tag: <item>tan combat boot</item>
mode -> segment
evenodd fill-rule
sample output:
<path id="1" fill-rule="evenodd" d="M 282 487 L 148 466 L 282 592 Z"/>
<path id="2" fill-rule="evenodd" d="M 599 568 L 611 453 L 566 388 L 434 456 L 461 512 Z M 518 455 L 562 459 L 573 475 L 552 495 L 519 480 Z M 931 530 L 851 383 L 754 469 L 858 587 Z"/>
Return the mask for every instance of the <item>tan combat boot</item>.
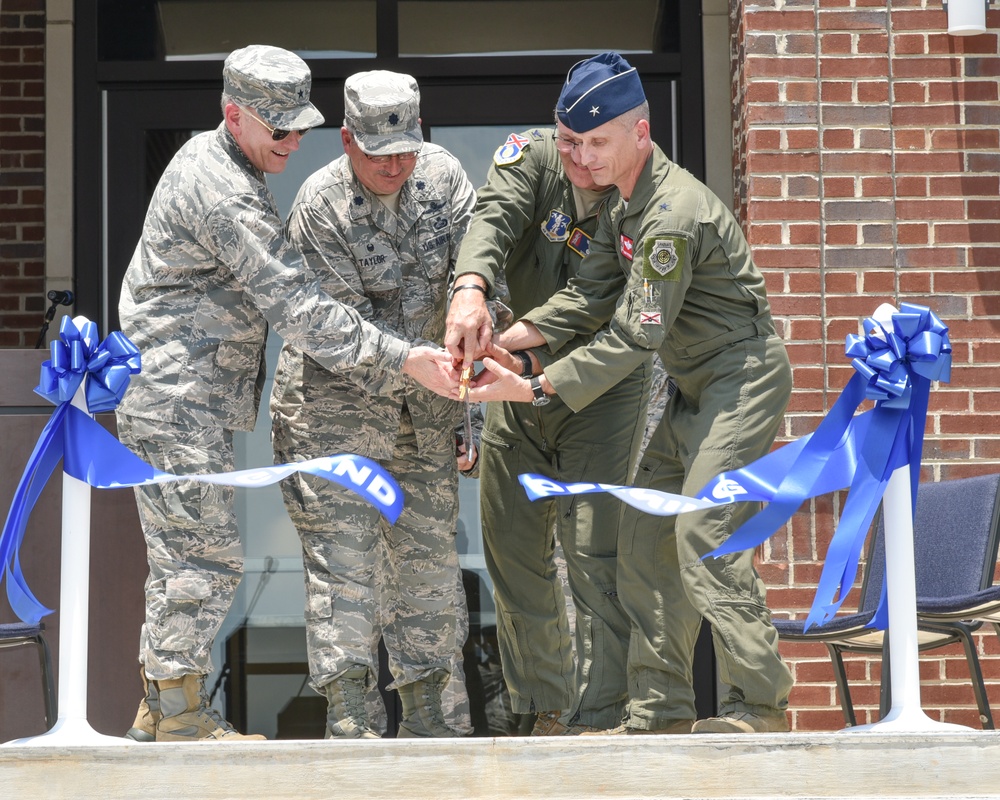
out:
<path id="1" fill-rule="evenodd" d="M 137 742 L 154 742 L 156 738 L 156 726 L 160 719 L 160 714 L 158 693 L 155 682 L 149 681 L 144 671 L 144 667 L 140 664 L 140 673 L 145 695 L 139 706 L 133 726 L 126 732 L 125 737 Z"/>
<path id="2" fill-rule="evenodd" d="M 398 687 L 398 692 L 401 700 L 403 717 L 396 738 L 450 738 L 458 736 L 457 732 L 450 728 L 445 721 L 442 708 L 441 695 L 449 676 L 446 671 L 436 670 L 423 679 Z"/>
<path id="3" fill-rule="evenodd" d="M 203 675 L 188 674 L 181 678 L 156 681 L 161 718 L 156 726 L 156 742 L 187 742 L 209 740 L 241 741 L 248 740 L 265 740 L 263 735 L 244 735 L 239 733 L 208 704 L 205 692 Z"/>
<path id="4" fill-rule="evenodd" d="M 350 668 L 332 681 L 322 687 L 328 700 L 326 731 L 325 738 L 376 739 L 381 738 L 378 732 L 372 728 L 369 722 L 365 704 L 368 670 L 366 666 L 360 665 Z"/>

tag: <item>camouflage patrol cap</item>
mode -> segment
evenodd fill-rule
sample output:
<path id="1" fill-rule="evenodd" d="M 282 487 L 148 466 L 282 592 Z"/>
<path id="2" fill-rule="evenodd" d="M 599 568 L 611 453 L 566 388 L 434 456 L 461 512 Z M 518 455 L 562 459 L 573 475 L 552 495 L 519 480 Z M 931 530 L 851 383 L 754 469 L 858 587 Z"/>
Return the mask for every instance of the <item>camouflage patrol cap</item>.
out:
<path id="1" fill-rule="evenodd" d="M 251 45 L 234 51 L 226 58 L 223 71 L 224 91 L 236 104 L 252 108 L 271 127 L 289 130 L 308 129 L 322 124 L 325 118 L 309 101 L 311 85 L 311 72 L 305 62 L 297 55 L 284 49 L 267 45 Z"/>
<path id="2" fill-rule="evenodd" d="M 415 79 L 408 75 L 382 70 L 375 70 L 353 74 L 345 81 L 345 126 L 349 129 L 363 151 L 371 155 L 388 155 L 419 150 L 424 140 L 419 121 L 419 89 Z"/>

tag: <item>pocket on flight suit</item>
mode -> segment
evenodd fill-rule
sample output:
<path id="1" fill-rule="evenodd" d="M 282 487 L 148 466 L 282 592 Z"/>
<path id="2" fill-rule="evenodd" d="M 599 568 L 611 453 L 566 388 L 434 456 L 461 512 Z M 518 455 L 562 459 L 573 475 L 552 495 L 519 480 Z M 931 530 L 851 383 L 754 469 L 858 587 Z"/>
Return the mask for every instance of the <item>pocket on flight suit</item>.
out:
<path id="1" fill-rule="evenodd" d="M 520 472 L 520 449 L 514 441 L 503 438 L 485 427 L 481 434 L 481 445 L 480 466 L 481 474 L 484 467 L 490 475 L 504 477 L 508 486 L 512 483 L 517 483 L 516 477 Z M 498 530 L 507 530 L 513 522 L 514 508 L 513 498 L 505 497 L 496 480 L 480 481 L 480 490 L 483 501 L 489 509 L 489 516 L 493 519 Z M 524 492 L 518 483 L 515 490 Z"/>
<path id="2" fill-rule="evenodd" d="M 624 503 L 619 525 L 618 550 L 619 555 L 631 554 L 638 524 L 647 513 Z M 662 464 L 658 459 L 644 458 L 639 463 L 632 485 L 638 488 L 649 488 Z"/>

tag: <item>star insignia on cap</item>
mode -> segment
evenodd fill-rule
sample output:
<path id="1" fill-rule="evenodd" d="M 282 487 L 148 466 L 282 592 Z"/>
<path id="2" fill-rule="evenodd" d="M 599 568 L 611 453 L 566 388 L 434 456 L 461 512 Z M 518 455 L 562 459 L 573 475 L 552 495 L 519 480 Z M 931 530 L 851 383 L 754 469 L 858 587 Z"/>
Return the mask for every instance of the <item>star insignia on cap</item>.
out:
<path id="1" fill-rule="evenodd" d="M 303 88 L 298 90 L 298 95 L 299 99 L 304 99 L 304 92 Z"/>
<path id="2" fill-rule="evenodd" d="M 600 112 L 600 110 L 599 106 L 593 106 L 590 111 L 591 115 L 596 117 Z"/>
<path id="3" fill-rule="evenodd" d="M 660 204 L 659 209 L 660 210 L 666 212 L 671 210 L 671 206 L 669 203 L 665 202 Z"/>
<path id="4" fill-rule="evenodd" d="M 389 116 L 388 120 L 391 125 L 396 125 L 399 120 L 398 114 L 393 113 Z"/>

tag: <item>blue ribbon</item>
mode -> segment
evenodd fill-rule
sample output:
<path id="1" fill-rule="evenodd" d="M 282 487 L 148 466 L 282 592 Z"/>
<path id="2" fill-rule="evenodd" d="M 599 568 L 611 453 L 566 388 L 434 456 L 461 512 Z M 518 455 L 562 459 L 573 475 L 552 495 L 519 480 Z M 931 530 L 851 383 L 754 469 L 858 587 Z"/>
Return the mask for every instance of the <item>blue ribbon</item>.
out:
<path id="1" fill-rule="evenodd" d="M 92 414 L 114 410 L 120 402 L 133 375 L 140 371 L 141 361 L 138 349 L 122 333 L 114 333 L 98 345 L 96 324 L 79 317 L 76 322 L 64 316 L 59 339 L 51 344 L 51 358 L 42 365 L 40 382 L 35 391 L 57 406 L 39 437 L 17 487 L 0 539 L 0 581 L 6 578 L 7 594 L 12 610 L 24 623 L 37 624 L 43 616 L 53 612 L 36 599 L 28 586 L 20 565 L 19 551 L 31 511 L 60 459 L 65 473 L 96 488 L 116 488 L 188 480 L 250 488 L 272 484 L 295 472 L 308 472 L 347 487 L 376 506 L 391 523 L 395 523 L 403 509 L 403 494 L 395 480 L 378 463 L 354 454 L 336 455 L 307 461 L 218 474 L 178 475 L 157 470 L 134 454 L 92 418 Z M 89 414 L 71 404 L 82 382 L 86 381 L 84 394 Z"/>
<path id="2" fill-rule="evenodd" d="M 915 502 L 931 381 L 950 382 L 951 347 L 945 325 L 929 308 L 904 303 L 886 319 L 868 318 L 863 321 L 864 336 L 848 335 L 845 349 L 856 371 L 828 415 L 779 472 L 769 467 L 770 455 L 743 468 L 717 476 L 697 496 L 712 497 L 721 484 L 739 489 L 765 484 L 773 491 L 768 505 L 705 557 L 714 557 L 758 546 L 782 526 L 805 500 L 825 492 L 850 487 L 841 517 L 830 543 L 812 607 L 805 622 L 805 628 L 828 621 L 841 606 L 856 576 L 863 544 L 893 470 L 909 464 L 912 495 Z M 871 627 L 886 628 L 887 614 L 884 595 Z M 863 400 L 874 400 L 874 409 L 855 417 L 854 410 Z"/>
<path id="3" fill-rule="evenodd" d="M 812 607 L 806 619 L 805 628 L 828 621 L 841 606 L 856 576 L 865 539 L 893 470 L 909 464 L 912 495 L 915 502 L 931 381 L 950 382 L 951 348 L 945 324 L 927 307 L 903 303 L 898 311 L 863 320 L 864 336 L 848 335 L 845 349 L 856 371 L 831 410 L 813 433 L 785 445 L 742 468 L 722 473 L 707 484 L 694 498 L 644 488 L 592 483 L 563 484 L 536 473 L 518 476 L 530 499 L 595 492 L 609 492 L 644 512 L 665 516 L 735 502 L 756 501 L 768 505 L 739 528 L 722 545 L 703 557 L 716 557 L 756 547 L 788 521 L 806 499 L 851 487 L 841 516 L 830 543 Z M 888 623 L 884 589 L 882 600 L 870 627 L 885 629 Z M 866 400 L 874 401 L 874 409 L 855 416 L 856 408 Z"/>

